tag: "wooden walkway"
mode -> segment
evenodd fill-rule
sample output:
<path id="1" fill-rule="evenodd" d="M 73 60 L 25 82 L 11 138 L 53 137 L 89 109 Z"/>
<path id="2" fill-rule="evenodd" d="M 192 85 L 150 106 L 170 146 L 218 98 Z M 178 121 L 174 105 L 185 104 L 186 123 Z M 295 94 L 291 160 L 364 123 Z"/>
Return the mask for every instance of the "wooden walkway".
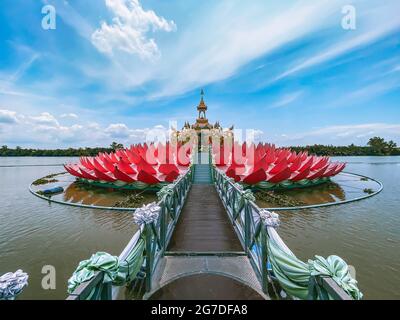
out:
<path id="1" fill-rule="evenodd" d="M 237 300 L 260 299 L 270 299 L 263 292 L 259 281 L 248 258 L 245 253 L 231 223 L 214 185 L 211 178 L 210 166 L 201 161 L 201 164 L 196 164 L 193 183 L 164 256 L 160 261 L 152 277 L 152 291 L 146 294 L 146 298 L 163 300 L 178 299 L 233 299 Z M 203 159 L 209 159 L 205 155 Z"/>
<path id="2" fill-rule="evenodd" d="M 214 186 L 210 185 L 193 185 L 183 209 L 182 213 L 171 240 L 168 251 L 201 252 L 214 252 L 243 251 L 242 247 L 236 235 Z"/>
<path id="3" fill-rule="evenodd" d="M 211 177 L 209 176 L 208 165 L 198 165 L 200 169 L 196 168 L 194 183 L 189 193 L 188 198 L 183 208 L 180 219 L 177 225 L 169 245 L 168 251 L 177 252 L 236 252 L 244 251 L 230 222 L 226 212 L 215 188 L 211 183 Z"/>
<path id="4" fill-rule="evenodd" d="M 265 298 L 248 286 L 231 278 L 219 275 L 209 274 L 198 274 L 191 276 L 180 278 L 158 290 L 154 295 L 150 297 L 150 300 L 218 300 L 222 299 L 227 300 L 264 300 Z"/>

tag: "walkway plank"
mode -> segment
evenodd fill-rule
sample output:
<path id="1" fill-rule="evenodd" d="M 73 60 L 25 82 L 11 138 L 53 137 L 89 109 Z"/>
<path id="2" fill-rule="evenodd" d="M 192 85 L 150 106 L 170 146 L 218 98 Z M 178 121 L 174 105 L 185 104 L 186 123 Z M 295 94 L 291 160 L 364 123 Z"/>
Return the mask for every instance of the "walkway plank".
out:
<path id="1" fill-rule="evenodd" d="M 244 251 L 239 240 L 236 235 L 214 186 L 205 184 L 194 184 L 191 189 L 177 225 L 169 245 L 168 251 L 185 252 L 201 252 Z"/>
<path id="2" fill-rule="evenodd" d="M 219 275 L 207 274 L 199 274 L 186 277 L 180 278 L 157 291 L 149 300 L 264 300 L 264 298 L 251 288 L 233 279 Z"/>

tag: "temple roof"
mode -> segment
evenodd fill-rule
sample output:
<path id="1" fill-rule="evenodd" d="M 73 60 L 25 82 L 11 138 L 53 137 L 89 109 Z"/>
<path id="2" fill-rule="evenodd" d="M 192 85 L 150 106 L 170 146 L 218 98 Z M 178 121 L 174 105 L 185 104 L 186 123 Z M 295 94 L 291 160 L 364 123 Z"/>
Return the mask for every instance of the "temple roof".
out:
<path id="1" fill-rule="evenodd" d="M 196 121 L 193 125 L 190 125 L 190 123 L 186 121 L 184 125 L 183 129 L 192 129 L 196 130 L 207 129 L 217 129 L 222 130 L 222 127 L 218 120 L 214 125 L 210 124 L 206 116 L 206 112 L 208 108 L 204 101 L 204 96 L 205 94 L 203 88 L 201 91 L 201 99 L 198 106 L 197 107 L 198 112 L 199 110 L 199 115 Z M 232 128 L 233 130 L 233 125 Z"/>
<path id="2" fill-rule="evenodd" d="M 204 91 L 202 88 L 201 93 L 201 100 L 197 108 L 200 111 L 204 111 L 202 110 L 206 111 L 207 110 L 207 106 L 204 101 Z"/>

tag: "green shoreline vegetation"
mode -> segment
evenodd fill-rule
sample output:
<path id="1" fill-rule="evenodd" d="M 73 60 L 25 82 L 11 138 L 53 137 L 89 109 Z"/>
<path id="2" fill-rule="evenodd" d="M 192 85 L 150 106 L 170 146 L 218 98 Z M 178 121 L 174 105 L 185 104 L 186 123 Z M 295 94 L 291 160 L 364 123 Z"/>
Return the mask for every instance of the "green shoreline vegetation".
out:
<path id="1" fill-rule="evenodd" d="M 372 137 L 366 146 L 357 146 L 353 144 L 346 146 L 320 145 L 318 144 L 306 146 L 294 146 L 289 148 L 297 152 L 307 151 L 311 154 L 315 154 L 321 156 L 381 156 L 400 155 L 400 150 L 395 142 L 391 141 L 386 142 L 382 137 Z M 85 148 L 52 149 L 37 149 L 29 148 L 25 149 L 20 147 L 10 148 L 5 145 L 0 148 L 0 157 L 50 157 L 95 156 L 100 152 L 111 152 L 123 148 L 124 145 L 114 142 L 107 148 L 103 147 Z"/>
<path id="2" fill-rule="evenodd" d="M 400 155 L 400 150 L 395 142 L 391 140 L 387 142 L 381 137 L 374 137 L 369 140 L 367 146 L 357 146 L 353 144 L 346 146 L 318 145 L 318 144 L 310 146 L 299 146 L 291 147 L 291 149 L 297 152 L 303 151 L 307 151 L 311 154 L 315 154 L 321 156 L 391 156 Z"/>

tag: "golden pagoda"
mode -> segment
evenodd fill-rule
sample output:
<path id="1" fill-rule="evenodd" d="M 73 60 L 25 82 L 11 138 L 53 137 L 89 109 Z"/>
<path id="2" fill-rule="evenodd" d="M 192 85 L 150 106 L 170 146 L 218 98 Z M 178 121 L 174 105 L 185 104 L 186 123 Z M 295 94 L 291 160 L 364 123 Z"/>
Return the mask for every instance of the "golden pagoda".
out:
<path id="1" fill-rule="evenodd" d="M 195 123 L 191 125 L 188 121 L 185 122 L 183 127 L 181 131 L 174 132 L 179 140 L 182 141 L 188 141 L 189 139 L 193 139 L 193 137 L 197 137 L 199 148 L 201 148 L 210 144 L 212 139 L 217 139 L 223 141 L 224 138 L 233 137 L 233 126 L 228 129 L 223 129 L 218 121 L 214 125 L 210 124 L 207 118 L 206 113 L 208 108 L 204 100 L 204 90 L 202 89 L 200 94 L 201 98 L 199 103 L 197 107 L 198 115 Z"/>
<path id="2" fill-rule="evenodd" d="M 210 125 L 206 116 L 207 106 L 204 101 L 204 91 L 202 88 L 201 93 L 201 100 L 198 106 L 197 105 L 198 115 L 198 119 L 197 117 L 196 122 L 192 127 L 193 129 L 197 130 L 208 129 L 212 129 L 213 127 L 214 126 Z"/>

